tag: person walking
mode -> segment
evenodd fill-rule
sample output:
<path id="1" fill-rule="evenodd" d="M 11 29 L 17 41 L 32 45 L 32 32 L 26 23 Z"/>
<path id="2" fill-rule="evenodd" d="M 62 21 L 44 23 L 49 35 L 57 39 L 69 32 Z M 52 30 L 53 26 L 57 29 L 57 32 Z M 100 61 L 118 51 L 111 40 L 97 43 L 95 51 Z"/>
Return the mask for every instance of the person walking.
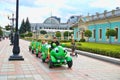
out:
<path id="1" fill-rule="evenodd" d="M 71 45 L 72 53 L 69 55 L 73 56 L 77 55 L 75 53 L 75 49 L 76 47 L 74 39 L 72 39 Z"/>

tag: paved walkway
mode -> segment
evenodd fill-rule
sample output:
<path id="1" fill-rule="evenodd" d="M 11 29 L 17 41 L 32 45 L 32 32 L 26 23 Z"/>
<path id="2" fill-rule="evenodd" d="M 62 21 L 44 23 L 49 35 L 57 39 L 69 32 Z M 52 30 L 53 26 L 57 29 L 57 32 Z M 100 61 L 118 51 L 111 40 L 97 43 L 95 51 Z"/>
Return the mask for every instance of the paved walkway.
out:
<path id="1" fill-rule="evenodd" d="M 74 62 L 72 69 L 68 69 L 67 66 L 57 67 L 58 68 L 49 69 L 47 64 L 46 63 L 42 63 L 41 59 L 36 58 L 34 54 L 33 56 L 28 50 L 29 42 L 22 40 L 20 40 L 20 55 L 22 55 L 23 56 L 25 60 L 23 61 L 8 61 L 9 56 L 12 55 L 12 47 L 14 46 L 9 46 L 10 42 L 7 38 L 7 40 L 2 40 L 0 43 L 0 80 L 120 80 L 120 66 L 105 62 L 99 60 L 84 56 L 80 55 L 77 57 L 73 57 L 73 64 Z"/>

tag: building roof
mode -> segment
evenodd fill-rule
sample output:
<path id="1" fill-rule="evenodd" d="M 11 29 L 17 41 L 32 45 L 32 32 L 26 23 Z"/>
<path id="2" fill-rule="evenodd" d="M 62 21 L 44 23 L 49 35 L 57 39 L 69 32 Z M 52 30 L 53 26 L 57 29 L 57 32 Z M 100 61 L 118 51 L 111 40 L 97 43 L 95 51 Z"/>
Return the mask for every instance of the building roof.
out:
<path id="1" fill-rule="evenodd" d="M 47 32 L 58 32 L 56 31 L 65 32 L 66 31 L 73 32 L 73 30 L 61 30 L 51 29 L 53 30 L 49 29 L 39 29 L 41 30 L 45 30 Z"/>
<path id="2" fill-rule="evenodd" d="M 58 18 L 53 16 L 48 18 L 42 23 L 47 24 L 59 24 L 60 22 L 60 18 Z"/>

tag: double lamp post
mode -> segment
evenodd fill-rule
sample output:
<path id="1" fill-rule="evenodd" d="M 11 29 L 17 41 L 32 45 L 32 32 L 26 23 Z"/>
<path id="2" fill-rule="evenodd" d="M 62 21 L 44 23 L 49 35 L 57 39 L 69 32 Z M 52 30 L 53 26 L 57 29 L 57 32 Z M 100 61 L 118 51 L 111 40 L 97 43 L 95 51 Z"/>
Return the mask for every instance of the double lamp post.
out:
<path id="1" fill-rule="evenodd" d="M 14 26 L 14 22 L 16 18 L 14 18 L 14 14 L 12 14 L 12 18 L 11 19 L 8 15 L 8 19 L 12 21 L 12 25 L 10 26 L 11 32 L 10 36 L 11 44 L 9 45 L 13 45 L 14 38 L 13 38 Z"/>
<path id="2" fill-rule="evenodd" d="M 14 40 L 13 44 L 14 43 L 13 48 L 12 52 L 13 50 L 13 55 L 9 57 L 9 61 L 19 60 L 23 60 L 25 59 L 21 56 L 19 56 L 20 51 L 19 42 L 19 36 L 18 25 L 19 11 L 19 0 L 16 0 L 16 24 L 15 31 Z"/>

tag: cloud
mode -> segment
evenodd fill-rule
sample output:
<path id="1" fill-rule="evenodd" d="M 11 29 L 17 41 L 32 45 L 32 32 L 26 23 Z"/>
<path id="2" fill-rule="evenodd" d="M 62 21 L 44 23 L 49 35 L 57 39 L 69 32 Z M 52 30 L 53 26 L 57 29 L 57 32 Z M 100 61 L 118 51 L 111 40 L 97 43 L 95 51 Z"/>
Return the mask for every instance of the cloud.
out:
<path id="1" fill-rule="evenodd" d="M 25 6 L 21 6 L 20 10 L 20 14 L 21 18 L 20 16 L 20 21 L 24 18 L 29 17 L 30 21 L 31 22 L 36 23 L 34 22 L 39 23 L 37 22 L 41 23 L 40 22 L 42 23 L 44 20 L 52 15 L 52 16 L 56 16 L 61 18 L 62 20 L 60 21 L 65 22 L 67 22 L 66 17 L 69 18 L 67 13 L 70 11 L 71 11 L 71 12 L 75 10 L 76 8 L 69 5 L 66 5 L 66 1 L 64 0 L 37 0 L 34 2 L 36 6 L 40 6 L 38 7 L 33 7 Z M 31 14 L 28 14 L 29 13 Z"/>
<path id="2" fill-rule="evenodd" d="M 79 0 L 19 0 L 20 5 L 19 8 L 19 24 L 21 24 L 22 19 L 26 19 L 28 17 L 30 21 L 30 22 L 35 23 L 40 23 L 44 22 L 44 20 L 52 15 L 53 16 L 55 16 L 60 17 L 62 22 L 67 22 L 68 18 L 73 15 L 82 15 L 86 16 L 88 12 L 89 13 L 91 14 L 89 15 L 95 14 L 97 12 L 101 13 L 102 12 L 105 10 L 110 10 L 115 9 L 115 8 L 120 6 L 120 0 L 81 0 L 83 1 Z M 12 15 L 10 14 L 15 13 L 16 7 L 16 0 L 0 0 L 0 10 L 1 10 L 0 12 L 3 12 L 9 15 Z M 5 24 L 7 22 L 5 18 L 3 21 L 3 15 L 2 17 L 2 21 L 1 25 L 3 23 Z M 0 23 L 1 21 L 1 15 L 0 17 Z"/>
<path id="3" fill-rule="evenodd" d="M 21 7 L 20 8 L 19 14 L 20 22 L 22 19 L 26 19 L 26 17 L 29 17 L 30 22 L 34 22 L 33 23 L 37 22 L 41 23 L 39 22 L 43 22 L 44 19 L 42 18 L 47 17 L 49 17 L 50 15 L 50 11 L 51 12 L 49 8 L 48 7 L 40 8 L 36 8 L 32 7 L 34 8 L 30 7 L 32 8 L 23 6 Z M 48 16 L 48 15 L 49 15 L 49 16 Z"/>
<path id="4" fill-rule="evenodd" d="M 17 1 L 15 0 L 0 0 L 0 2 L 4 2 L 11 3 L 15 3 Z"/>
<path id="5" fill-rule="evenodd" d="M 115 9 L 116 7 L 120 7 L 120 0 L 95 0 L 97 1 L 93 1 L 89 4 L 91 7 L 98 8 L 111 9 Z"/>
<path id="6" fill-rule="evenodd" d="M 35 3 L 36 5 L 40 6 L 40 5 L 44 6 L 53 7 L 58 7 L 56 8 L 60 7 L 64 6 L 64 5 L 66 1 L 64 0 L 36 0 Z"/>

